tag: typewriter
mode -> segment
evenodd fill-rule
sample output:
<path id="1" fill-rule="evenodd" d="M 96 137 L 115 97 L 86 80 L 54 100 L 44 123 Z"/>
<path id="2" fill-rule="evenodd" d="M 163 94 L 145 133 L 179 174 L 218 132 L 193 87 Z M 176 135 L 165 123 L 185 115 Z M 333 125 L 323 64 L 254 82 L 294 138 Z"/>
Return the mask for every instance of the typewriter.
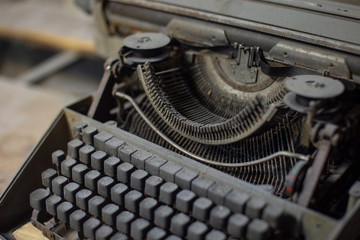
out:
<path id="1" fill-rule="evenodd" d="M 360 232 L 360 96 L 360 6 L 329 1 L 310 1 L 186 0 L 105 0 L 82 3 L 83 8 L 91 11 L 95 19 L 97 52 L 109 58 L 104 65 L 104 74 L 97 92 L 93 95 L 63 109 L 19 171 L 0 199 L 0 231 L 3 239 L 13 239 L 12 232 L 29 222 L 49 239 L 136 239 L 215 239 L 358 239 Z"/>

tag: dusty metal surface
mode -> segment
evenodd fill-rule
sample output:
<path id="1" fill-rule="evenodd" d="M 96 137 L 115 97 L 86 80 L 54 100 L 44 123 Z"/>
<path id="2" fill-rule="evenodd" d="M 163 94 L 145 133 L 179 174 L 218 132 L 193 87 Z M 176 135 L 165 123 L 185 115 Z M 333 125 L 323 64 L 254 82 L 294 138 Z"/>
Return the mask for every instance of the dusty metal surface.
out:
<path id="1" fill-rule="evenodd" d="M 69 139 L 69 133 L 67 130 L 67 124 L 63 114 L 60 114 L 59 116 L 52 125 L 40 141 L 20 168 L 0 198 L 0 208 L 2 209 L 0 219 L 0 231 L 5 232 L 10 230 L 23 221 L 28 220 L 31 212 L 27 200 L 24 196 L 28 196 L 33 190 L 41 185 L 41 178 L 34 178 L 34 176 L 41 176 L 41 172 L 50 167 L 51 165 L 51 161 L 46 161 L 51 155 L 51 153 L 61 146 L 66 147 L 66 140 Z"/>
<path id="2" fill-rule="evenodd" d="M 293 234 L 296 234 L 297 231 L 302 231 L 308 239 L 327 239 L 331 231 L 322 232 L 325 229 L 332 229 L 339 222 L 324 215 L 319 214 L 309 209 L 302 208 L 297 205 L 273 196 L 266 192 L 262 191 L 250 184 L 223 173 L 215 169 L 174 153 L 157 145 L 140 138 L 120 129 L 107 125 L 86 117 L 83 115 L 79 114 L 72 110 L 64 110 L 68 120 L 68 124 L 72 124 L 78 121 L 84 122 L 99 129 L 99 131 L 111 131 L 115 136 L 124 140 L 128 143 L 142 148 L 150 152 L 157 153 L 160 157 L 170 159 L 176 163 L 186 166 L 194 171 L 198 171 L 201 169 L 202 174 L 212 178 L 217 181 L 240 190 L 243 192 L 260 196 L 273 204 L 277 204 L 281 203 L 285 210 L 294 217 L 302 219 L 299 228 L 292 228 Z M 313 224 L 317 224 L 320 228 L 312 228 Z M 311 219 L 312 225 L 305 222 L 309 219 Z M 302 227 L 307 228 L 301 230 Z M 288 219 L 292 221 L 291 218 Z"/>
<path id="3" fill-rule="evenodd" d="M 359 19 L 360 13 L 360 9 L 359 5 L 357 1 L 349 0 L 332 1 L 316 0 L 310 0 L 312 1 L 307 0 L 303 1 L 289 0 L 282 0 L 278 1 L 272 0 L 266 0 L 264 1 L 282 5 L 315 11 L 325 13 L 346 17 L 354 18 L 355 19 Z"/>
<path id="4" fill-rule="evenodd" d="M 208 110 L 197 101 L 195 96 L 192 96 L 185 82 L 180 82 L 185 80 L 178 79 L 177 82 L 173 82 L 172 76 L 166 77 L 162 80 L 160 76 L 156 76 L 152 69 L 152 65 L 146 64 L 142 68 L 138 66 L 138 75 L 154 108 L 165 121 L 176 131 L 187 138 L 200 143 L 213 145 L 234 143 L 252 135 L 275 116 L 278 106 L 274 104 L 267 106 L 259 99 L 255 98 L 246 108 L 230 118 L 227 119 L 222 116 L 217 115 Z M 160 84 L 167 86 L 163 90 Z M 168 93 L 178 93 L 176 94 L 166 94 Z M 165 79 L 170 79 L 168 82 Z"/>
<path id="5" fill-rule="evenodd" d="M 220 2 L 203 2 L 183 1 L 180 7 L 175 1 L 167 1 L 170 5 L 162 3 L 139 0 L 132 1 L 128 0 L 112 0 L 115 2 L 139 6 L 191 17 L 200 18 L 204 20 L 221 23 L 276 35 L 284 37 L 335 48 L 347 51 L 360 53 L 359 41 L 360 25 L 356 22 L 340 19 L 333 18 L 328 16 L 318 15 L 307 12 L 302 12 L 297 10 L 284 8 L 274 5 L 264 4 L 257 2 L 243 1 L 241 5 L 237 5 L 236 1 L 231 1 L 226 3 Z M 216 14 L 220 8 L 223 15 Z M 309 19 L 317 24 L 310 24 Z M 345 45 L 342 41 L 348 42 Z M 330 26 L 329 21 L 333 23 Z"/>
<path id="6" fill-rule="evenodd" d="M 186 43 L 194 44 L 202 46 L 210 47 L 221 46 L 225 46 L 229 44 L 226 34 L 224 30 L 220 28 L 216 28 L 208 26 L 202 24 L 198 24 L 193 22 L 174 18 L 167 26 L 166 31 L 169 35 L 177 39 Z M 208 36 L 212 36 L 209 40 Z"/>
<path id="7" fill-rule="evenodd" d="M 303 44 L 281 41 L 272 48 L 269 52 L 269 57 L 287 64 L 302 66 L 308 66 L 318 72 L 322 74 L 326 73 L 333 76 L 347 79 L 351 78 L 351 73 L 348 65 L 345 58 L 341 54 L 328 51 L 307 46 Z"/>
<path id="8" fill-rule="evenodd" d="M 332 16 L 329 9 L 322 13 L 314 7 L 298 9 L 283 1 L 279 6 L 272 2 L 246 1 L 184 1 L 180 3 L 173 1 L 114 0 L 95 2 L 94 10 L 99 23 L 98 27 L 102 51 L 112 50 L 111 38 L 125 39 L 116 59 L 109 59 L 105 64 L 105 72 L 98 91 L 93 99 L 89 98 L 65 109 L 53 125 L 0 200 L 5 213 L 0 215 L 0 224 L 8 217 L 10 225 L 16 224 L 15 217 L 27 214 L 28 205 L 15 210 L 16 216 L 8 214 L 24 199 L 16 199 L 19 189 L 26 186 L 32 190 L 40 183 L 35 181 L 21 185 L 27 179 L 35 163 L 39 164 L 50 149 L 54 150 L 52 138 L 57 137 L 56 148 L 63 149 L 70 136 L 71 124 L 82 121 L 73 128 L 73 137 L 80 137 L 68 143 L 67 162 L 84 161 L 79 157 L 81 145 L 94 143 L 93 150 L 102 150 L 111 156 L 119 158 L 116 162 L 127 161 L 146 172 L 146 158 L 141 165 L 134 152 L 124 156 L 121 149 L 134 145 L 134 151 L 146 151 L 180 166 L 224 185 L 224 195 L 233 189 L 250 195 L 250 200 L 239 210 L 230 211 L 243 214 L 252 219 L 261 218 L 270 225 L 273 237 L 315 239 L 356 238 L 359 233 L 356 223 L 360 215 L 357 187 L 360 169 L 358 145 L 360 124 L 359 79 L 359 33 L 348 35 L 352 30 L 360 29 L 359 20 L 349 17 L 352 13 Z M 31 193 L 30 204 L 34 208 L 32 221 L 49 236 L 54 236 L 52 226 L 59 226 L 56 233 L 65 237 L 73 231 L 65 227 L 68 218 L 50 212 L 37 204 L 38 199 L 44 200 L 51 192 L 47 189 L 39 189 Z M 267 216 L 274 206 L 285 212 L 286 220 L 277 226 Z M 55 159 L 57 171 L 52 170 L 53 174 L 63 175 L 75 181 L 72 173 L 59 170 L 59 163 Z M 214 203 L 226 205 L 227 200 L 211 199 L 214 189 L 204 192 Z M 163 33 L 131 35 L 148 28 Z M 184 189 L 177 180 L 177 173 L 169 179 L 159 173 L 164 180 L 174 182 Z M 54 194 L 63 195 L 63 190 L 51 188 Z M 165 42 L 155 45 L 152 40 L 159 38 Z M 102 217 L 99 223 L 114 226 Z M 109 193 L 101 192 L 98 186 L 97 192 L 106 198 Z M 257 196 L 266 202 L 257 206 Z M 223 236 L 232 234 L 223 226 Z M 170 228 L 171 234 L 185 235 Z M 64 204 L 70 208 L 74 200 L 65 199 L 70 202 Z M 193 191 L 193 182 L 189 183 L 187 189 Z M 100 169 L 108 176 L 116 174 Z M 101 149 L 110 144 L 114 149 Z M 164 33 L 172 34 L 172 42 Z M 295 103 L 303 104 L 300 108 L 294 107 Z M 47 212 L 58 217 L 46 217 Z M 207 22 L 207 27 L 202 29 L 201 24 Z M 189 26 L 189 21 L 194 21 L 194 27 Z M 286 77 L 296 82 L 285 82 Z M 254 207 L 257 212 L 255 217 L 252 213 Z M 11 227 L 4 225 L 3 232 Z M 127 206 L 125 201 L 125 208 L 136 213 Z M 295 41 L 283 43 L 285 39 Z M 132 179 L 129 187 L 134 188 Z M 312 21 L 317 24 L 305 24 Z M 63 160 L 66 154 L 61 152 Z M 336 80 L 328 77 L 342 78 Z"/>
<path id="9" fill-rule="evenodd" d="M 336 112 L 341 106 L 340 101 L 336 102 L 336 98 L 343 94 L 345 90 L 344 85 L 340 81 L 331 78 L 313 75 L 301 75 L 299 76 L 294 76 L 286 79 L 285 83 L 285 87 L 291 92 L 284 97 L 284 101 L 287 106 L 292 109 L 299 112 L 305 113 L 310 112 L 312 108 L 315 108 L 315 105 L 324 105 L 328 99 L 330 100 L 327 107 L 321 106 L 323 113 L 321 114 L 328 114 Z"/>
<path id="10" fill-rule="evenodd" d="M 163 60 L 169 57 L 170 53 L 166 48 L 169 44 L 171 40 L 167 35 L 159 33 L 154 33 L 149 32 L 145 33 L 140 33 L 128 36 L 124 39 L 123 44 L 124 42 L 124 47 L 119 55 L 124 58 L 124 62 L 129 65 L 136 64 L 142 64 L 146 62 L 158 62 Z"/>
<path id="11" fill-rule="evenodd" d="M 199 10 L 205 15 L 209 12 L 236 18 L 264 24 L 269 26 L 263 28 L 270 28 L 270 26 L 280 27 L 296 31 L 295 35 L 299 34 L 299 32 L 305 32 L 309 34 L 316 35 L 329 38 L 348 42 L 358 44 L 358 33 L 353 32 L 354 34 L 350 37 L 352 30 L 358 32 L 359 26 L 358 15 L 356 20 L 348 18 L 336 18 L 331 15 L 319 14 L 315 12 L 307 11 L 300 9 L 292 8 L 272 3 L 260 1 L 241 1 L 241 5 L 237 0 L 219 1 L 210 1 L 206 0 L 196 1 L 187 0 L 179 2 L 175 0 L 152 1 L 154 2 L 161 2 L 166 4 Z M 309 24 L 312 22 L 316 22 L 316 24 Z M 351 30 L 346 28 L 355 28 Z M 344 27 L 347 29 L 342 29 Z"/>
<path id="12" fill-rule="evenodd" d="M 146 1 L 132 1 L 132 3 L 125 1 L 119 1 L 115 2 L 111 1 L 105 5 L 105 13 L 111 29 L 125 29 L 119 32 L 115 35 L 121 38 L 122 34 L 132 34 L 128 30 L 132 29 L 136 31 L 150 31 L 165 32 L 168 24 L 174 19 L 185 21 L 190 21 L 196 24 L 205 24 L 210 27 L 216 29 L 223 29 L 230 43 L 237 42 L 250 46 L 260 46 L 264 51 L 269 51 L 278 43 L 289 39 L 294 40 L 295 47 L 302 42 L 312 43 L 312 45 L 308 45 L 311 51 L 318 52 L 332 56 L 336 56 L 341 53 L 351 72 L 353 81 L 360 82 L 360 73 L 357 66 L 359 60 L 354 54 L 359 53 L 359 46 L 330 39 L 313 36 L 311 38 L 306 34 L 302 32 L 299 36 L 296 32 L 285 29 L 278 29 L 278 33 L 271 33 L 268 31 L 264 31 L 253 25 L 258 23 L 249 22 L 250 26 L 245 27 L 241 25 L 234 24 L 233 21 L 244 21 L 234 18 L 230 21 L 225 21 L 230 17 L 224 16 L 220 16 L 224 21 L 215 21 L 219 16 L 215 14 L 209 13 L 199 14 L 202 13 L 193 10 L 180 8 L 179 13 L 176 9 L 180 7 L 163 4 L 154 3 Z M 100 46 L 113 46 L 112 41 L 114 37 L 113 35 L 106 37 L 102 35 L 103 40 Z M 313 69 L 315 65 L 309 62 L 299 60 L 301 65 L 309 69 Z M 333 72 L 332 67 L 320 64 L 321 67 Z M 112 57 L 111 51 L 104 52 L 103 50 L 102 54 L 107 54 Z M 191 14 L 182 13 L 182 10 L 191 12 Z M 284 56 L 279 60 L 283 61 L 286 60 Z M 339 50 L 348 52 L 346 53 L 337 51 Z M 197 40 L 192 36 L 192 41 Z M 152 18 L 155 14 L 158 18 Z M 201 41 L 195 44 L 201 45 Z M 333 64 L 338 65 L 337 60 Z M 207 17 L 211 14 L 211 18 Z M 303 35 L 307 36 L 305 39 Z"/>

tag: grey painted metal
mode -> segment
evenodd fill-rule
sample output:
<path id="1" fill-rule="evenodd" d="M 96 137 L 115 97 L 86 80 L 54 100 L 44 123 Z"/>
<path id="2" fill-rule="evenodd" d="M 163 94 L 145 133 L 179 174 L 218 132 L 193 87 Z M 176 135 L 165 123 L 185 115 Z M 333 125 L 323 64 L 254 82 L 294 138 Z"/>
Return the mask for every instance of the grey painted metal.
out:
<path id="1" fill-rule="evenodd" d="M 41 186 L 41 172 L 52 166 L 51 157 L 52 152 L 59 148 L 66 149 L 66 142 L 70 140 L 67 122 L 62 111 L 47 131 L 29 156 L 19 170 L 0 197 L 0 232 L 5 232 L 10 230 L 27 220 L 27 222 L 30 218 L 31 211 L 28 198 L 30 193 Z"/>
<path id="2" fill-rule="evenodd" d="M 320 73 L 327 73 L 334 76 L 347 79 L 351 77 L 351 74 L 346 60 L 342 54 L 337 53 L 327 50 L 322 49 L 304 44 L 294 42 L 286 41 L 279 41 L 269 52 L 269 58 L 276 61 L 280 61 L 285 64 L 293 65 L 302 66 L 313 69 Z"/>
<path id="3" fill-rule="evenodd" d="M 275 35 L 287 38 L 348 51 L 360 53 L 359 38 L 360 40 L 360 24 L 352 19 L 341 18 L 309 11 L 300 11 L 296 9 L 268 3 L 244 1 L 194 1 L 187 0 L 181 2 L 181 7 L 177 0 L 171 0 L 160 2 L 147 1 L 143 0 L 112 0 L 111 2 L 118 3 L 150 9 L 196 18 L 200 18 L 206 21 L 215 22 Z"/>
<path id="4" fill-rule="evenodd" d="M 224 29 L 218 28 L 212 26 L 201 24 L 195 22 L 187 21 L 182 19 L 174 18 L 170 22 L 167 26 L 166 33 L 175 38 L 179 40 L 187 43 L 191 43 L 196 45 L 210 47 L 221 46 L 225 46 L 230 45 L 226 35 Z"/>
<path id="5" fill-rule="evenodd" d="M 194 154 L 183 148 L 174 142 L 170 139 L 151 123 L 151 122 L 145 115 L 141 110 L 134 100 L 128 95 L 124 94 L 120 92 L 115 92 L 115 96 L 124 99 L 128 100 L 133 106 L 139 114 L 154 131 L 161 137 L 171 145 L 178 150 L 182 152 L 190 157 L 199 161 L 205 164 L 209 164 L 214 166 L 231 167 L 237 168 L 238 167 L 245 167 L 257 165 L 274 159 L 275 157 L 284 156 L 291 157 L 306 161 L 309 161 L 310 156 L 307 156 L 300 154 L 284 151 L 277 152 L 269 155 L 263 158 L 248 162 L 240 163 L 224 163 L 204 158 Z"/>
<path id="6" fill-rule="evenodd" d="M 106 5 L 105 10 L 106 17 L 110 25 L 121 27 L 123 26 L 141 30 L 161 32 L 165 32 L 165 26 L 170 23 L 173 19 L 179 19 L 192 23 L 209 26 L 224 30 L 230 43 L 238 42 L 250 46 L 258 46 L 266 52 L 270 51 L 278 42 L 288 39 L 293 39 L 295 44 L 299 44 L 302 42 L 307 42 L 314 43 L 306 45 L 311 49 L 314 49 L 315 52 L 322 51 L 329 53 L 330 55 L 339 54 L 345 59 L 351 73 L 351 77 L 354 82 L 360 82 L 359 56 L 355 55 L 360 53 L 360 47 L 355 45 L 324 38 L 315 37 L 310 39 L 308 34 L 294 35 L 294 31 L 290 31 L 286 29 L 278 29 L 278 34 L 264 32 L 257 23 L 246 22 L 234 19 L 224 18 L 223 21 L 218 21 L 215 14 L 197 14 L 197 11 L 186 10 L 185 14 L 176 7 L 172 6 L 172 12 L 165 6 L 155 8 L 151 4 L 136 3 L 131 5 L 113 1 Z M 110 56 L 117 51 L 114 44 L 113 38 L 119 35 L 111 35 L 109 36 L 101 35 L 103 40 L 102 44 L 107 46 L 105 52 L 105 46 L 98 50 L 104 54 Z M 303 67 L 311 69 L 312 66 L 306 63 L 306 61 L 302 61 Z"/>
<path id="7" fill-rule="evenodd" d="M 163 34 L 157 33 L 139 33 L 137 34 L 131 35 L 125 38 L 123 41 L 124 46 L 130 48 L 134 50 L 154 50 L 165 47 L 166 46 L 170 43 L 170 38 L 167 36 Z"/>
<path id="8" fill-rule="evenodd" d="M 314 75 L 302 75 L 298 76 L 291 77 L 286 79 L 285 84 L 286 88 L 290 91 L 298 95 L 309 98 L 316 99 L 324 99 L 337 97 L 343 93 L 345 89 L 344 85 L 338 80 L 326 77 Z"/>
<path id="9" fill-rule="evenodd" d="M 124 47 L 128 50 L 121 54 L 124 60 L 124 63 L 129 64 L 137 63 L 139 64 L 147 62 L 157 62 L 168 58 L 170 53 L 166 50 L 166 46 L 168 46 L 171 40 L 167 35 L 160 33 L 143 32 L 145 33 L 140 33 L 131 35 L 127 37 L 123 40 Z"/>
<path id="10" fill-rule="evenodd" d="M 315 0 L 305 0 L 301 1 L 293 0 L 261 0 L 267 2 L 276 3 L 275 4 L 310 10 L 339 16 L 347 17 L 356 19 L 360 19 L 360 5 L 346 3 L 346 1 L 337 1 Z"/>
<path id="11" fill-rule="evenodd" d="M 329 236 L 329 239 L 337 239 L 341 240 L 344 239 L 359 239 L 359 235 L 358 230 L 356 230 L 354 226 L 358 226 L 358 225 L 360 221 L 360 202 L 358 201 L 347 213 L 339 223 L 334 228 Z"/>
<path id="12" fill-rule="evenodd" d="M 360 26 L 359 22 L 344 18 L 336 18 L 330 15 L 318 14 L 316 12 L 304 11 L 299 9 L 286 7 L 272 3 L 259 1 L 235 0 L 212 1 L 206 0 L 195 1 L 189 0 L 184 0 L 180 2 L 176 0 L 161 0 L 155 2 L 160 2 L 198 10 L 201 11 L 215 13 L 226 16 L 247 20 L 272 26 L 280 27 L 306 33 L 352 43 L 359 44 L 360 30 Z"/>
<path id="13" fill-rule="evenodd" d="M 285 88 L 291 92 L 285 95 L 284 100 L 285 104 L 290 108 L 294 110 L 303 113 L 308 113 L 311 109 L 311 101 L 322 100 L 326 100 L 333 99 L 341 95 L 345 90 L 343 83 L 338 80 L 326 77 L 314 75 L 300 75 L 298 76 L 288 77 L 285 82 Z M 322 114 L 329 114 L 334 112 L 338 110 L 341 106 L 340 102 L 336 102 L 331 104 L 331 108 L 329 108 Z"/>
<path id="14" fill-rule="evenodd" d="M 272 204 L 281 205 L 287 213 L 299 220 L 300 224 L 297 229 L 290 230 L 297 232 L 302 231 L 306 239 L 335 239 L 339 236 L 348 236 L 341 229 L 349 227 L 348 231 L 355 232 L 356 224 L 352 225 L 348 224 L 359 218 L 360 204 L 355 204 L 351 210 L 342 219 L 336 220 L 311 210 L 274 196 L 264 191 L 260 191 L 256 186 L 248 183 L 207 166 L 163 148 L 131 134 L 127 132 L 89 118 L 81 114 L 74 110 L 67 108 L 54 123 L 37 147 L 27 160 L 20 170 L 7 190 L 1 198 L 0 211 L 0 215 L 1 231 L 6 231 L 22 222 L 18 221 L 31 209 L 27 203 L 28 199 L 23 197 L 26 190 L 29 193 L 41 185 L 41 178 L 38 182 L 34 181 L 34 172 L 40 172 L 46 168 L 51 164 L 51 151 L 58 148 L 65 148 L 66 142 L 70 139 L 64 133 L 70 132 L 70 127 L 74 122 L 82 121 L 97 128 L 100 131 L 109 131 L 116 137 L 150 152 L 155 153 L 160 157 L 166 159 L 197 172 L 201 175 L 253 196 L 260 197 Z M 73 109 L 81 109 L 89 106 L 89 101 L 82 101 L 72 106 Z M 54 143 L 55 138 L 57 142 Z"/>
<path id="15" fill-rule="evenodd" d="M 255 197 L 260 197 L 270 203 L 282 206 L 286 212 L 291 215 L 290 219 L 294 217 L 300 221 L 297 227 L 299 228 L 289 230 L 296 234 L 301 230 L 307 239 L 329 239 L 328 237 L 333 229 L 341 220 L 337 221 L 329 217 L 316 212 L 310 209 L 304 208 L 283 199 L 274 196 L 265 191 L 260 191 L 259 188 L 253 185 L 215 169 L 173 152 L 136 136 L 121 129 L 111 127 L 89 118 L 74 111 L 69 109 L 65 109 L 65 114 L 68 120 L 68 124 L 71 125 L 77 121 L 81 121 L 98 128 L 98 131 L 106 131 L 111 132 L 114 136 L 119 138 L 130 144 L 134 145 L 140 148 L 179 165 L 185 167 L 217 182 L 228 186 L 239 191 L 243 192 Z M 319 228 L 314 228 L 315 224 L 319 226 Z"/>

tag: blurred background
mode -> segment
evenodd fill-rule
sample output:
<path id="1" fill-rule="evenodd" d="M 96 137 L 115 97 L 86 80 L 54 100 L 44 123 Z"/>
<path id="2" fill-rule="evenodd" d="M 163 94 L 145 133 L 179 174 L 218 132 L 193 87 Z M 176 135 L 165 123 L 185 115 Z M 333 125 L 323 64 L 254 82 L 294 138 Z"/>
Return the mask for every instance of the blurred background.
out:
<path id="1" fill-rule="evenodd" d="M 103 73 L 103 67 L 104 59 L 96 55 L 94 51 L 93 33 L 94 29 L 91 16 L 77 8 L 72 0 L 0 0 L 0 194 L 6 186 L 63 107 L 90 94 L 95 91 Z"/>

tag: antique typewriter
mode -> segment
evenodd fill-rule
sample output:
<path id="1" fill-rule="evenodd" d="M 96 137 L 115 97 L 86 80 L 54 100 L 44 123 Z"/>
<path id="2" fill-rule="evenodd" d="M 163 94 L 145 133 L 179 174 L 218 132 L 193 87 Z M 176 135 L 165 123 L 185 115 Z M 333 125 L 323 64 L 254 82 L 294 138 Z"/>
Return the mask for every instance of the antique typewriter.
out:
<path id="1" fill-rule="evenodd" d="M 12 232 L 29 221 L 49 239 L 150 239 L 351 239 L 358 239 L 360 232 L 360 121 L 360 7 L 343 3 L 320 1 L 229 1 L 119 0 L 81 2 L 84 9 L 92 12 L 97 26 L 96 44 L 100 54 L 109 57 L 104 66 L 104 74 L 97 93 L 64 109 L 57 118 L 22 167 L 0 199 L 0 231 L 4 239 L 12 239 Z"/>

